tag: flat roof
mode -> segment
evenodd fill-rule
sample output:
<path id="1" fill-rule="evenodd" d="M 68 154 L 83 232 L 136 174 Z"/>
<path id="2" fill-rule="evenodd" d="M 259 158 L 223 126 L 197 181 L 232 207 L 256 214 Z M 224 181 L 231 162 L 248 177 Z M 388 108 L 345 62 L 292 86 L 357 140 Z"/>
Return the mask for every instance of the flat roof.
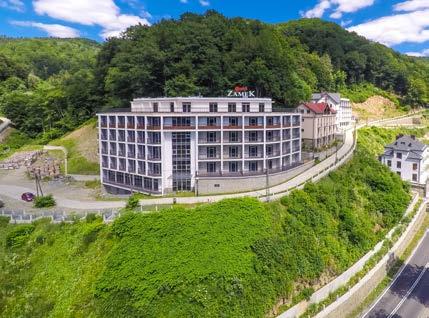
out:
<path id="1" fill-rule="evenodd" d="M 234 96 L 228 97 L 216 97 L 196 96 L 190 96 L 186 97 L 148 97 L 134 98 L 133 101 L 154 101 L 158 100 L 162 101 L 179 100 L 211 100 L 215 99 L 220 100 L 226 100 L 224 101 L 231 100 L 248 101 L 257 100 L 272 101 L 272 98 L 264 97 L 232 97 Z"/>

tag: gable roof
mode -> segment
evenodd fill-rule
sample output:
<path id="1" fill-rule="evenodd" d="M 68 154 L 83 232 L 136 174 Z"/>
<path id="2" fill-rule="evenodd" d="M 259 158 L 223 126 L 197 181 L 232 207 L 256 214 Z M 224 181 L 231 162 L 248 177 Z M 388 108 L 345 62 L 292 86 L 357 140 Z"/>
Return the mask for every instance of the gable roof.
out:
<path id="1" fill-rule="evenodd" d="M 413 136 L 403 135 L 399 135 L 395 141 L 385 146 L 386 149 L 391 149 L 396 151 L 413 152 L 420 152 L 424 151 L 427 146 L 418 140 Z"/>
<path id="2" fill-rule="evenodd" d="M 335 103 L 340 104 L 341 100 L 341 97 L 339 93 L 327 92 L 324 92 L 320 93 L 316 93 L 312 94 L 312 100 L 314 101 L 318 101 L 326 96 L 330 97 L 331 99 L 335 101 Z"/>
<path id="3" fill-rule="evenodd" d="M 317 114 L 324 114 L 327 109 L 330 112 L 328 113 L 334 114 L 337 112 L 326 103 L 320 103 L 310 102 L 309 102 L 301 104 L 310 110 Z"/>

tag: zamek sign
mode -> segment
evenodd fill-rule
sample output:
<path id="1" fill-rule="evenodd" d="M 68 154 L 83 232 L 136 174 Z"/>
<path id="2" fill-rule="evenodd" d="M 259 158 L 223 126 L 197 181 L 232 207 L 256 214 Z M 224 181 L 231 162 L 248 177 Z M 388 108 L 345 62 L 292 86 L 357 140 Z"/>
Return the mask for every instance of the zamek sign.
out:
<path id="1" fill-rule="evenodd" d="M 233 90 L 229 90 L 227 96 L 230 97 L 239 97 L 252 98 L 256 97 L 255 95 L 255 91 L 253 90 L 249 90 L 247 86 L 236 86 Z"/>

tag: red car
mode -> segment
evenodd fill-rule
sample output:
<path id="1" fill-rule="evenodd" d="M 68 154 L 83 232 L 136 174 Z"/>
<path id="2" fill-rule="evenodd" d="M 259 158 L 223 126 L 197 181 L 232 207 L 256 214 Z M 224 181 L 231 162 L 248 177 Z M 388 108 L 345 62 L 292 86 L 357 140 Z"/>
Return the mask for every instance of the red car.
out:
<path id="1" fill-rule="evenodd" d="M 32 193 L 28 192 L 21 194 L 21 199 L 24 201 L 28 202 L 32 202 L 34 199 L 35 195 Z"/>

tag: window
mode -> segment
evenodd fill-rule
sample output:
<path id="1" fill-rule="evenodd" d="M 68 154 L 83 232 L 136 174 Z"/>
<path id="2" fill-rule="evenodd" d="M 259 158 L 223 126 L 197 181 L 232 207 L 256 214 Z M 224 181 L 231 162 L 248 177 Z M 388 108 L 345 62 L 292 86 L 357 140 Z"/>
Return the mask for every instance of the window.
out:
<path id="1" fill-rule="evenodd" d="M 387 166 L 390 167 L 391 167 L 391 160 L 387 160 Z"/>
<path id="2" fill-rule="evenodd" d="M 209 111 L 212 112 L 218 112 L 218 104 L 216 103 L 209 103 Z"/>
<path id="3" fill-rule="evenodd" d="M 239 137 L 238 132 L 234 131 L 233 132 L 229 132 L 229 142 L 239 142 Z"/>
<path id="4" fill-rule="evenodd" d="M 236 112 L 236 103 L 228 103 L 228 112 Z"/>
<path id="5" fill-rule="evenodd" d="M 412 176 L 412 180 L 417 182 L 417 174 L 413 174 Z"/>
<path id="6" fill-rule="evenodd" d="M 229 172 L 238 172 L 238 163 L 236 162 L 229 162 Z"/>
<path id="7" fill-rule="evenodd" d="M 418 164 L 417 163 L 413 163 L 413 170 L 417 170 L 418 166 Z"/>
<path id="8" fill-rule="evenodd" d="M 257 146 L 250 146 L 249 149 L 249 157 L 257 157 L 258 153 L 258 149 Z"/>
<path id="9" fill-rule="evenodd" d="M 191 103 L 184 103 L 182 104 L 183 112 L 191 112 Z"/>
<path id="10" fill-rule="evenodd" d="M 264 103 L 260 103 L 259 106 L 259 112 L 265 112 L 265 104 Z"/>
<path id="11" fill-rule="evenodd" d="M 174 112 L 174 102 L 170 102 L 170 112 Z"/>
<path id="12" fill-rule="evenodd" d="M 216 126 L 217 121 L 216 118 L 217 117 L 208 117 L 207 120 L 207 126 Z"/>
<path id="13" fill-rule="evenodd" d="M 158 112 L 158 103 L 153 103 L 153 112 Z"/>
<path id="14" fill-rule="evenodd" d="M 214 132 L 208 132 L 207 135 L 207 141 L 210 142 L 216 142 L 216 133 Z"/>
<path id="15" fill-rule="evenodd" d="M 250 117 L 249 120 L 249 126 L 257 126 L 258 124 L 258 119 L 255 117 Z"/>
<path id="16" fill-rule="evenodd" d="M 396 166 L 398 167 L 396 168 L 401 168 L 401 162 L 398 161 Z"/>
<path id="17" fill-rule="evenodd" d="M 235 158 L 239 157 L 239 154 L 238 147 L 229 147 L 229 157 L 231 158 Z"/>
<path id="18" fill-rule="evenodd" d="M 250 112 L 250 103 L 243 103 L 242 106 L 242 112 Z"/>
<path id="19" fill-rule="evenodd" d="M 175 127 L 190 127 L 191 125 L 191 118 L 189 117 L 173 117 L 172 120 L 172 126 Z"/>
<path id="20" fill-rule="evenodd" d="M 238 126 L 238 118 L 236 117 L 229 117 L 229 126 Z"/>
<path id="21" fill-rule="evenodd" d="M 214 162 L 208 162 L 207 165 L 207 172 L 210 173 L 215 173 L 216 171 L 216 163 Z"/>
<path id="22" fill-rule="evenodd" d="M 207 157 L 210 158 L 216 158 L 216 147 L 207 147 Z"/>
<path id="23" fill-rule="evenodd" d="M 402 159 L 402 153 L 396 153 L 396 158 L 401 159 Z"/>
<path id="24" fill-rule="evenodd" d="M 254 172 L 258 171 L 258 162 L 249 162 L 249 171 Z"/>
<path id="25" fill-rule="evenodd" d="M 273 154 L 273 146 L 271 145 L 267 145 L 266 148 L 266 154 L 269 156 Z"/>
<path id="26" fill-rule="evenodd" d="M 249 133 L 249 141 L 254 142 L 258 141 L 258 133 L 256 131 L 252 131 L 250 132 Z"/>

